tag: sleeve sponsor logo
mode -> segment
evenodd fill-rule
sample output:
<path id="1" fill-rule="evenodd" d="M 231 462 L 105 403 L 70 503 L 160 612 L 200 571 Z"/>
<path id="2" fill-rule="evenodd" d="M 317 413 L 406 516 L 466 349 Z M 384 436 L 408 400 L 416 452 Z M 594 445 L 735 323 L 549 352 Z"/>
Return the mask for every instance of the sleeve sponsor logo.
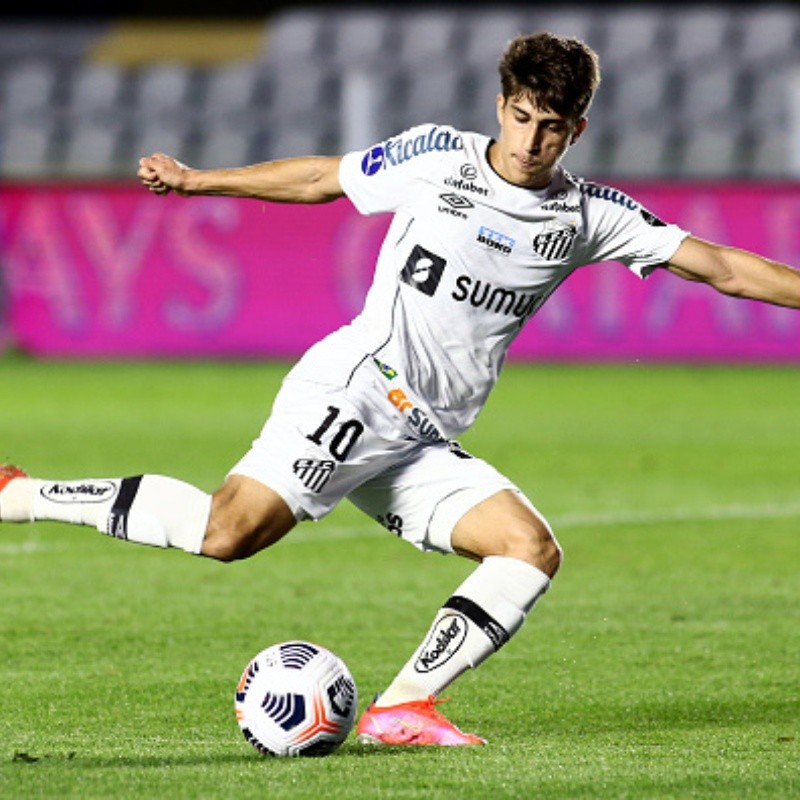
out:
<path id="1" fill-rule="evenodd" d="M 666 223 L 656 216 L 650 212 L 643 208 L 640 209 L 640 214 L 647 224 L 653 227 L 665 227 Z"/>
<path id="2" fill-rule="evenodd" d="M 416 136 L 401 136 L 387 141 L 370 149 L 362 158 L 361 169 L 366 176 L 373 176 L 382 170 L 398 166 L 426 153 L 455 151 L 464 149 L 463 140 L 457 133 L 449 129 L 442 129 L 433 125 L 427 132 L 421 133 Z"/>
<path id="3" fill-rule="evenodd" d="M 633 211 L 639 209 L 639 204 L 623 192 L 615 188 L 599 184 L 589 182 L 581 183 L 581 193 L 585 196 L 592 198 L 608 201 Z"/>

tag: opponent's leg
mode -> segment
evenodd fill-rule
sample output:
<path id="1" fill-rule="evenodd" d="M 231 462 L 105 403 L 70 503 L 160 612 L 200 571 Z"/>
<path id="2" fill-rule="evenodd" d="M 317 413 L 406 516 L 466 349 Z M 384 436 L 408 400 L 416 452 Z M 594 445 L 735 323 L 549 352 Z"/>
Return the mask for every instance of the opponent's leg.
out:
<path id="1" fill-rule="evenodd" d="M 387 689 L 366 711 L 359 723 L 358 731 L 361 741 L 389 744 L 480 744 L 485 740 L 460 731 L 434 709 L 434 698 L 468 668 L 476 667 L 501 647 L 521 626 L 531 608 L 548 587 L 560 564 L 561 552 L 546 521 L 516 491 L 504 490 L 477 504 L 459 518 L 452 529 L 451 543 L 453 550 L 481 562 L 441 608 L 422 643 Z M 448 524 L 447 519 L 464 502 L 463 498 L 442 506 L 438 524 Z"/>

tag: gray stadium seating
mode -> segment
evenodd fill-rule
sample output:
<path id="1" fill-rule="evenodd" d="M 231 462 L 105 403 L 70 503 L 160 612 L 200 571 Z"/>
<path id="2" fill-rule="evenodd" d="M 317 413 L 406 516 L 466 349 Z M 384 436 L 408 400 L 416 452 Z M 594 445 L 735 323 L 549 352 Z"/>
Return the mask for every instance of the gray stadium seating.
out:
<path id="1" fill-rule="evenodd" d="M 308 152 L 331 153 L 362 146 L 414 124 L 430 120 L 494 133 L 494 98 L 498 89 L 496 59 L 505 42 L 519 32 L 544 29 L 585 38 L 599 51 L 604 67 L 603 85 L 591 111 L 589 134 L 566 160 L 574 171 L 594 177 L 791 177 L 793 124 L 800 116 L 788 103 L 790 80 L 798 80 L 800 11 L 795 5 L 654 5 L 644 6 L 586 4 L 487 6 L 362 7 L 294 7 L 252 24 L 264 26 L 257 54 L 221 65 L 160 61 L 137 66 L 92 58 L 92 45 L 108 32 L 111 22 L 54 25 L 12 21 L 0 24 L 0 177 L 130 177 L 139 155 L 151 149 L 167 150 L 198 166 L 229 165 Z"/>

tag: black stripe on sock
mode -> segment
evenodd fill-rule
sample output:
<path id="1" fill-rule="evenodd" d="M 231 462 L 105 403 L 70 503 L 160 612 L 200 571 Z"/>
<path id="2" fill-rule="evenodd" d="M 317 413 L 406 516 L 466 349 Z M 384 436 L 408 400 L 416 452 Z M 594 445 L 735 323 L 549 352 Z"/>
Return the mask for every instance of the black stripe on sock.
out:
<path id="1" fill-rule="evenodd" d="M 143 476 L 141 475 L 122 479 L 118 493 L 108 517 L 107 526 L 107 534 L 126 541 L 128 537 L 127 528 L 128 513 L 139 489 Z"/>
<path id="2" fill-rule="evenodd" d="M 482 629 L 494 645 L 495 651 L 501 648 L 510 638 L 506 629 L 478 605 L 467 597 L 454 595 L 447 600 L 443 607 L 455 610 L 461 613 Z"/>

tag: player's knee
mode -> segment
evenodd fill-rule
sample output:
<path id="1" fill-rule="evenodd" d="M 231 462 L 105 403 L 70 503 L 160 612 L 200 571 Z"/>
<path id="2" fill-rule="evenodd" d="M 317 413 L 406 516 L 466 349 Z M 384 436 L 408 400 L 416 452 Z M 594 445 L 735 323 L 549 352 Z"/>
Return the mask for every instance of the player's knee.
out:
<path id="1" fill-rule="evenodd" d="M 503 542 L 504 555 L 518 558 L 535 566 L 552 578 L 557 572 L 561 565 L 563 558 L 563 552 L 550 527 L 544 520 L 538 519 L 535 525 L 527 524 L 511 525 L 504 531 Z"/>
<path id="2" fill-rule="evenodd" d="M 254 552 L 250 543 L 251 535 L 248 531 L 237 528 L 231 524 L 216 520 L 212 516 L 207 529 L 202 548 L 202 555 L 224 562 L 232 562 L 246 558 Z"/>
<path id="3" fill-rule="evenodd" d="M 296 520 L 286 504 L 275 492 L 253 481 L 235 477 L 230 479 L 213 496 L 210 516 L 201 554 L 220 561 L 229 562 L 245 559 L 276 542 L 294 526 Z"/>

